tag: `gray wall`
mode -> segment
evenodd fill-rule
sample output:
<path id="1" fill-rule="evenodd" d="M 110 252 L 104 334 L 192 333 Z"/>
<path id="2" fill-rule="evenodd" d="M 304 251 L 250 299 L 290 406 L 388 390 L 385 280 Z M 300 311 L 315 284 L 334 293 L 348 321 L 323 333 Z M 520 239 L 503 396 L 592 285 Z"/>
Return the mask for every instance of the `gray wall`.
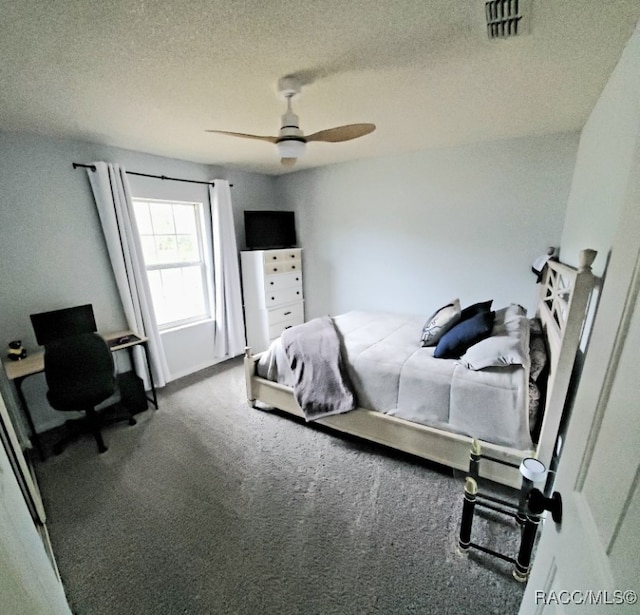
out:
<path id="1" fill-rule="evenodd" d="M 32 311 L 54 309 L 84 302 L 93 303 L 99 328 L 111 331 L 125 325 L 97 213 L 85 171 L 72 169 L 72 162 L 89 163 L 98 159 L 123 164 L 127 170 L 207 181 L 215 177 L 229 180 L 234 186 L 232 193 L 238 245 L 243 246 L 242 209 L 274 207 L 271 177 L 203 165 L 94 144 L 13 133 L 0 132 L 0 278 L 2 282 L 2 317 L 0 323 L 0 345 L 14 338 L 22 338 L 29 347 L 35 344 L 29 317 Z M 130 176 L 133 195 L 157 198 L 206 198 L 206 187 Z"/>
<path id="2" fill-rule="evenodd" d="M 0 132 L 0 279 L 1 287 L 0 348 L 4 350 L 11 339 L 21 339 L 29 350 L 37 349 L 29 317 L 30 313 L 86 303 L 93 303 L 98 329 L 105 331 L 118 330 L 126 326 L 93 198 L 84 169 L 73 170 L 72 162 L 89 163 L 98 159 L 123 164 L 127 170 L 200 180 L 226 179 L 235 185 L 232 190 L 238 245 L 243 246 L 242 209 L 274 207 L 271 177 L 181 161 L 95 144 L 22 134 Z M 130 176 L 133 195 L 160 198 L 196 198 L 205 191 L 203 186 L 141 178 Z M 43 401 L 46 388 L 42 375 L 25 380 L 24 389 L 39 426 L 44 429 L 60 421 Z M 186 356 L 191 350 L 186 346 L 183 350 Z"/>
<path id="3" fill-rule="evenodd" d="M 356 309 L 375 309 L 426 314 L 456 295 L 464 303 L 493 298 L 498 306 L 515 300 L 532 309 L 535 297 L 531 261 L 549 245 L 559 245 L 579 137 L 573 133 L 430 150 L 392 157 L 365 160 L 274 177 L 216 168 L 88 143 L 0 132 L 1 169 L 0 258 L 2 265 L 2 319 L 0 323 L 0 344 L 4 346 L 10 339 L 21 338 L 30 349 L 35 347 L 28 316 L 31 312 L 87 302 L 94 303 L 99 329 L 112 331 L 125 325 L 85 171 L 71 169 L 71 163 L 104 160 L 123 163 L 128 170 L 205 180 L 218 177 L 232 181 L 238 247 L 243 249 L 242 209 L 296 209 L 300 242 L 304 249 L 307 317 Z M 160 198 L 191 198 L 184 185 L 132 177 L 132 190 L 136 195 Z M 42 406 L 45 384 L 36 377 L 25 382 L 25 390 L 43 429 L 51 418 Z"/>
<path id="4" fill-rule="evenodd" d="M 550 245 L 559 246 L 578 142 L 578 133 L 542 136 L 423 151 L 399 156 L 369 159 L 281 176 L 276 182 L 277 194 L 285 207 L 296 209 L 299 237 L 303 247 L 306 317 L 355 309 L 372 309 L 428 315 L 446 301 L 459 296 L 463 304 L 493 298 L 498 307 L 514 301 L 534 310 L 535 286 L 530 263 Z"/>

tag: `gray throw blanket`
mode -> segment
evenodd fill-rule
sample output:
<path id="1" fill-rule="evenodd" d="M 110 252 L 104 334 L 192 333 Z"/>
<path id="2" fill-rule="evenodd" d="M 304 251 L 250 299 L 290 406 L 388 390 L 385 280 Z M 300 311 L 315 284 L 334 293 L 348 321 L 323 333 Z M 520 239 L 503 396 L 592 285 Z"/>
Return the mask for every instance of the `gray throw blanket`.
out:
<path id="1" fill-rule="evenodd" d="M 282 345 L 295 379 L 293 387 L 295 396 L 308 421 L 353 410 L 356 405 L 352 387 L 343 364 L 339 338 L 331 317 L 325 316 L 285 330 L 280 337 Z"/>

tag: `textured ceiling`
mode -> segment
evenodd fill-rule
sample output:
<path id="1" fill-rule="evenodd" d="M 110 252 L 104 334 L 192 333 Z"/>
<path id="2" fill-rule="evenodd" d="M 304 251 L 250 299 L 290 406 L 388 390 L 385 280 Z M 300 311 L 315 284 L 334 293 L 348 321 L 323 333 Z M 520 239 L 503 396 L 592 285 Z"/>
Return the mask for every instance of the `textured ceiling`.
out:
<path id="1" fill-rule="evenodd" d="M 204 163 L 224 165 L 273 174 L 283 172 L 273 144 L 206 133 L 207 128 L 276 135 L 285 105 L 275 92 L 278 78 L 295 73 L 306 83 L 294 106 L 306 134 L 342 124 L 373 121 L 379 127 L 373 134 L 350 142 L 334 144 L 312 143 L 293 170 L 372 156 L 493 139 L 580 130 L 640 17 L 640 0 L 532 0 L 530 34 L 512 40 L 488 41 L 485 32 L 483 0 L 182 0 L 64 0 L 0 0 L 0 129 L 74 138 Z"/>

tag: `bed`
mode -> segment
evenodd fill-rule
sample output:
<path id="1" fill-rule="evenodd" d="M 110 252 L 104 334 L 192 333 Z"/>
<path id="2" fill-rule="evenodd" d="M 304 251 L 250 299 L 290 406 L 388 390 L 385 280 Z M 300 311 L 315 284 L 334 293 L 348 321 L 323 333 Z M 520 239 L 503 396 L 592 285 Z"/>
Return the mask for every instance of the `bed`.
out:
<path id="1" fill-rule="evenodd" d="M 573 367 L 596 278 L 590 270 L 596 252 L 584 249 L 577 269 L 556 261 L 548 261 L 540 280 L 536 313 L 531 318 L 515 304 L 491 310 L 491 330 L 459 358 L 435 358 L 434 346 L 421 347 L 420 336 L 425 325 L 424 317 L 364 312 L 349 312 L 330 319 L 337 332 L 340 358 L 357 402 L 356 408 L 346 412 L 344 407 L 313 420 L 327 427 L 384 445 L 460 470 L 468 469 L 471 443 L 479 440 L 484 455 L 503 462 L 483 461 L 481 475 L 502 484 L 519 488 L 521 480 L 517 467 L 523 458 L 534 455 L 549 467 L 561 422 Z M 248 401 L 255 407 L 257 403 L 308 419 L 307 405 L 298 403 L 300 396 L 280 340 L 275 340 L 267 351 L 253 355 L 250 348 L 246 348 L 244 361 Z M 536 396 L 531 394 L 532 371 L 529 354 L 531 330 L 541 336 L 547 354 L 541 416 L 533 419 L 530 412 Z M 526 347 L 527 359 L 522 361 L 503 360 L 504 364 L 486 361 L 479 347 L 485 350 L 498 343 L 506 329 L 517 332 L 518 345 Z M 327 326 L 320 318 L 300 327 Z"/>

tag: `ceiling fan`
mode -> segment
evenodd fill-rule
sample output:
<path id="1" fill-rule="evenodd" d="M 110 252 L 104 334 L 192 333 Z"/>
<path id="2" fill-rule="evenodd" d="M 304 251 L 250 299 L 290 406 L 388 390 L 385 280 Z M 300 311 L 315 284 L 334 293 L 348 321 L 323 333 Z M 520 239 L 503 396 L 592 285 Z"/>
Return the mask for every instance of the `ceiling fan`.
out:
<path id="1" fill-rule="evenodd" d="M 298 116 L 292 111 L 291 102 L 294 96 L 300 93 L 301 83 L 294 77 L 289 76 L 278 80 L 278 92 L 287 101 L 287 109 L 281 118 L 281 127 L 278 136 L 265 136 L 219 130 L 206 130 L 209 132 L 265 141 L 276 144 L 282 165 L 287 166 L 293 166 L 298 158 L 305 153 L 307 143 L 315 141 L 320 142 L 343 142 L 364 136 L 374 131 L 376 127 L 373 123 L 365 123 L 351 124 L 318 131 L 306 137 L 300 129 Z"/>

